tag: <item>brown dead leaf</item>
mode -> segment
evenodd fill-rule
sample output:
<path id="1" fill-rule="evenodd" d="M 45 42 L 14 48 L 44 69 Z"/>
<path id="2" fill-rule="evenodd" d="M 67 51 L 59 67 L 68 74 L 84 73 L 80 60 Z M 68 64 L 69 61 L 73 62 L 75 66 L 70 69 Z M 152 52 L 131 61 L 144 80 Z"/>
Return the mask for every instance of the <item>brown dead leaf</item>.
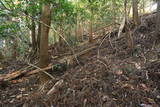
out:
<path id="1" fill-rule="evenodd" d="M 123 71 L 119 70 L 115 72 L 115 74 L 120 75 L 124 74 L 123 73 Z"/>
<path id="2" fill-rule="evenodd" d="M 122 85 L 122 88 L 133 89 L 134 89 L 133 85 L 129 84 L 125 83 L 127 84 Z"/>
<path id="3" fill-rule="evenodd" d="M 142 83 L 141 85 L 140 83 L 140 88 L 141 88 L 145 90 L 149 90 L 147 86 L 146 85 Z"/>
<path id="4" fill-rule="evenodd" d="M 18 99 L 22 98 L 22 94 L 18 95 L 15 97 Z"/>
<path id="5" fill-rule="evenodd" d="M 21 88 L 20 91 L 23 92 L 27 89 L 24 88 Z"/>

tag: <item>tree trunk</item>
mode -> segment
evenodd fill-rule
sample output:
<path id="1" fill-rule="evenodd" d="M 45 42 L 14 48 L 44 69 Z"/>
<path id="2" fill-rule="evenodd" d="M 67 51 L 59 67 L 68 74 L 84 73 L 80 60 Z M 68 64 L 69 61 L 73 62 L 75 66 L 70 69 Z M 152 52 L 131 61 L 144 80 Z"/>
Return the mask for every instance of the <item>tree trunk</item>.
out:
<path id="1" fill-rule="evenodd" d="M 78 41 L 82 41 L 82 27 L 80 22 L 78 22 L 77 25 L 77 39 Z"/>
<path id="2" fill-rule="evenodd" d="M 155 33 L 156 37 L 157 37 L 158 37 L 158 39 L 160 39 L 160 37 L 159 37 L 158 36 L 159 36 L 160 26 L 160 0 L 157 0 L 157 14 L 156 18 L 157 16 L 156 23 L 156 29 Z"/>
<path id="3" fill-rule="evenodd" d="M 142 4 L 143 15 L 145 12 L 145 0 L 142 0 L 143 3 Z"/>
<path id="4" fill-rule="evenodd" d="M 34 20 L 32 18 L 32 26 L 31 30 L 32 42 L 32 47 L 33 51 L 36 51 L 36 26 Z"/>
<path id="5" fill-rule="evenodd" d="M 4 57 L 1 51 L 0 52 L 0 60 L 1 62 L 4 58 Z"/>
<path id="6" fill-rule="evenodd" d="M 41 22 L 38 22 L 38 27 L 37 38 L 37 42 L 36 40 L 37 44 L 36 43 L 37 46 L 37 54 L 40 53 L 40 44 L 41 32 Z M 42 12 L 42 7 L 40 10 L 39 21 L 41 21 L 41 17 L 42 15 L 41 16 Z M 38 56 L 39 56 L 39 55 L 38 54 Z"/>
<path id="7" fill-rule="evenodd" d="M 135 26 L 137 26 L 141 23 L 140 22 L 138 14 L 138 1 L 136 0 L 132 0 L 132 4 L 133 12 L 133 19 Z"/>
<path id="8" fill-rule="evenodd" d="M 124 1 L 124 5 L 125 19 L 125 26 L 124 24 L 125 34 L 126 38 L 128 47 L 130 52 L 132 52 L 134 47 L 132 34 L 131 33 L 128 23 L 128 19 L 127 15 L 128 17 L 127 12 L 127 0 Z"/>
<path id="9" fill-rule="evenodd" d="M 61 36 L 63 36 L 64 37 L 63 35 L 63 29 L 62 29 L 62 25 L 59 26 L 58 31 L 61 34 L 59 35 L 59 46 L 58 46 L 61 51 L 61 47 L 63 47 L 64 46 L 64 41 L 63 38 Z M 62 35 L 60 36 L 60 35 Z"/>
<path id="10" fill-rule="evenodd" d="M 112 15 L 112 19 L 113 27 L 115 27 L 116 21 L 116 13 L 115 6 L 116 8 L 115 0 L 112 0 L 112 13 L 113 11 Z"/>
<path id="11" fill-rule="evenodd" d="M 89 23 L 89 42 L 92 43 L 93 41 L 93 30 L 92 19 Z"/>
<path id="12" fill-rule="evenodd" d="M 12 58 L 15 59 L 17 58 L 17 46 L 18 48 L 17 44 L 18 46 L 17 42 L 17 38 L 14 38 L 13 41 L 13 49 Z"/>
<path id="13" fill-rule="evenodd" d="M 40 68 L 44 68 L 48 66 L 49 62 L 48 46 L 48 37 L 51 21 L 51 5 L 49 4 L 43 4 L 42 8 L 41 21 L 42 23 L 40 28 L 41 28 L 40 44 L 40 52 L 39 59 L 40 57 L 39 66 Z M 41 73 L 40 76 L 40 80 L 41 84 L 45 83 L 48 79 L 48 77 L 45 73 Z"/>
<path id="14" fill-rule="evenodd" d="M 41 23 L 39 23 L 38 28 L 37 41 L 37 49 L 40 50 L 40 43 L 41 31 Z"/>
<path id="15" fill-rule="evenodd" d="M 89 42 L 92 43 L 93 41 L 93 10 L 91 8 L 91 18 L 89 24 Z"/>
<path id="16" fill-rule="evenodd" d="M 128 17 L 127 12 L 127 0 L 125 0 L 124 2 L 124 6 L 125 16 L 126 21 L 127 19 L 127 15 Z"/>

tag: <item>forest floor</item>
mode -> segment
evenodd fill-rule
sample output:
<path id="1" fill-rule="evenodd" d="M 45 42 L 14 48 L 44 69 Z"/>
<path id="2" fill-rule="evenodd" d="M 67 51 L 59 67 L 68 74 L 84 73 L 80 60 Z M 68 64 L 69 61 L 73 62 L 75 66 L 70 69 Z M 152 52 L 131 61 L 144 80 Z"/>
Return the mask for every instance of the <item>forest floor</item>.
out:
<path id="1" fill-rule="evenodd" d="M 159 58 L 160 54 L 160 45 L 154 35 L 155 29 L 155 14 L 149 14 L 143 18 L 142 24 L 136 28 L 132 30 L 135 48 L 133 52 L 129 52 L 127 45 L 126 38 L 123 36 L 118 39 L 116 33 L 109 33 L 100 37 L 95 40 L 93 44 L 86 44 L 76 47 L 75 49 L 80 52 L 81 50 L 88 49 L 94 46 L 96 47 L 89 51 L 85 54 L 78 57 L 80 64 L 73 64 L 70 68 L 65 71 L 63 75 L 59 76 L 53 76 L 57 79 L 49 81 L 45 86 L 45 91 L 41 91 L 38 87 L 38 82 L 37 74 L 32 75 L 28 77 L 25 77 L 10 81 L 5 84 L 0 84 L 0 106 L 5 107 L 9 107 L 13 106 L 18 107 L 42 107 L 46 106 L 53 107 L 160 107 L 160 62 Z M 24 63 L 17 61 L 8 61 L 3 64 L 7 66 L 0 71 L 0 75 L 15 71 L 21 68 L 25 68 L 27 65 Z M 57 84 L 54 88 L 57 90 L 51 93 L 50 95 L 48 91 L 56 84 Z"/>

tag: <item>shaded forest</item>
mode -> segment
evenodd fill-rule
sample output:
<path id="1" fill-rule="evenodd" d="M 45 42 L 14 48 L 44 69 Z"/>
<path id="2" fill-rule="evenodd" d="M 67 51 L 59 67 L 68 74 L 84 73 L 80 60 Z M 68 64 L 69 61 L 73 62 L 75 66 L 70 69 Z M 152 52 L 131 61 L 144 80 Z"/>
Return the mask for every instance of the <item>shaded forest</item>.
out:
<path id="1" fill-rule="evenodd" d="M 160 25 L 160 0 L 77 0 L 0 0 L 0 107 L 160 107 Z"/>

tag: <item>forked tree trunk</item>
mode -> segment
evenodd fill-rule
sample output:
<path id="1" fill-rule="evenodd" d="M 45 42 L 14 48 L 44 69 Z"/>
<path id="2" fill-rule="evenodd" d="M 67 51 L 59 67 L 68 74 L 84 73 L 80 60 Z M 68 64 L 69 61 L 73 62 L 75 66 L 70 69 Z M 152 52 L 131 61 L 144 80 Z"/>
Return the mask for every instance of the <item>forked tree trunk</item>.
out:
<path id="1" fill-rule="evenodd" d="M 133 12 L 133 19 L 135 26 L 137 26 L 141 23 L 140 22 L 138 14 L 138 1 L 136 0 L 132 0 L 132 4 Z"/>
<path id="2" fill-rule="evenodd" d="M 41 21 L 42 22 L 41 26 L 41 30 L 40 43 L 40 52 L 39 59 L 40 57 L 39 66 L 40 68 L 44 68 L 48 66 L 49 62 L 48 46 L 48 37 L 51 21 L 51 5 L 49 4 L 43 4 L 42 8 Z M 40 80 L 41 84 L 45 83 L 48 79 L 48 76 L 46 74 L 42 73 L 40 75 Z"/>

